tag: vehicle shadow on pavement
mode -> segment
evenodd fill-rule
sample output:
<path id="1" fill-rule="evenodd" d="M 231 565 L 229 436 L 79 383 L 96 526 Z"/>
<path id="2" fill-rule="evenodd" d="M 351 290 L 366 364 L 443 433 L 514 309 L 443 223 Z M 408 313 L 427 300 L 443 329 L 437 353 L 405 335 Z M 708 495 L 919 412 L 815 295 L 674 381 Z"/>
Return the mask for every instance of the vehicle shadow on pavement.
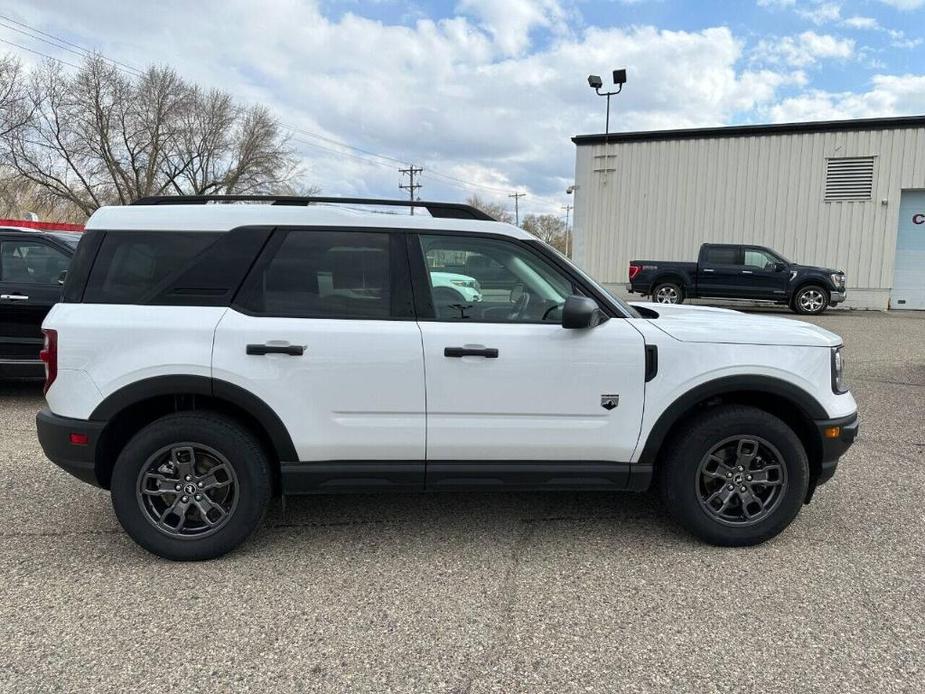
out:
<path id="1" fill-rule="evenodd" d="M 595 534 L 603 523 L 616 535 L 624 533 L 637 539 L 640 532 L 658 542 L 663 542 L 666 537 L 694 544 L 694 540 L 667 518 L 656 493 L 558 492 L 440 492 L 436 493 L 360 494 L 296 496 L 273 500 L 257 542 L 249 542 L 242 550 L 248 553 L 270 552 L 275 544 L 314 544 L 317 534 L 331 530 L 375 528 L 376 538 L 397 530 L 403 534 L 450 535 L 461 532 L 503 536 L 514 528 L 568 526 L 570 534 L 580 533 L 581 526 L 593 527 Z"/>

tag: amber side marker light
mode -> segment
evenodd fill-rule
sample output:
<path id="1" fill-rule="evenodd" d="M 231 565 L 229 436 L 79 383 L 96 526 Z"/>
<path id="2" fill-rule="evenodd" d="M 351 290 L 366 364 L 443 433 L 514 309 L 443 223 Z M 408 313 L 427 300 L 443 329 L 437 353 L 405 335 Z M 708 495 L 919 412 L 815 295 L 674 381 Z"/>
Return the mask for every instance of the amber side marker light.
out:
<path id="1" fill-rule="evenodd" d="M 832 439 L 837 439 L 840 435 L 840 428 L 839 426 L 825 428 L 823 433 L 825 438 Z"/>

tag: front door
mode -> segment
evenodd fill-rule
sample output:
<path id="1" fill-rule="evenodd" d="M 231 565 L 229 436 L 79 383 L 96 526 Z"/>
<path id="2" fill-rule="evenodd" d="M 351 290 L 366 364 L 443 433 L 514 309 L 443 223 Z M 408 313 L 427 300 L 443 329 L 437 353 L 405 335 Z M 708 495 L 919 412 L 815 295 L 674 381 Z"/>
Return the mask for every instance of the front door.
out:
<path id="1" fill-rule="evenodd" d="M 427 286 L 415 291 L 431 295 L 434 318 L 419 321 L 423 338 L 427 395 L 427 454 L 429 470 L 433 461 L 575 461 L 628 462 L 637 443 L 643 406 L 645 349 L 642 336 L 626 319 L 612 318 L 596 328 L 570 331 L 561 327 L 561 307 L 567 296 L 580 290 L 573 281 L 527 245 L 513 240 L 461 234 L 433 235 L 421 235 L 409 246 L 423 261 Z M 459 285 L 445 286 L 444 273 L 451 268 L 459 276 L 462 268 L 472 274 L 456 278 Z M 479 276 L 479 268 L 491 268 L 491 281 Z M 464 293 L 465 288 L 478 289 L 478 296 Z"/>
<path id="2" fill-rule="evenodd" d="M 900 218 L 897 238 L 894 277 L 889 306 L 894 309 L 925 309 L 925 191 L 903 191 L 899 214 Z"/>
<path id="3" fill-rule="evenodd" d="M 385 231 L 361 231 L 294 229 L 276 231 L 242 287 L 233 307 L 224 315 L 216 330 L 213 354 L 213 378 L 237 385 L 259 397 L 279 416 L 291 436 L 299 461 L 306 463 L 324 461 L 420 461 L 418 482 L 422 484 L 425 443 L 424 370 L 420 332 L 414 318 L 404 239 Z"/>
<path id="4" fill-rule="evenodd" d="M 0 235 L 0 362 L 36 365 L 37 373 L 41 373 L 41 364 L 38 360 L 43 340 L 41 330 L 41 325 L 50 308 L 60 300 L 62 288 L 60 280 L 69 263 L 69 257 L 62 251 L 41 239 L 25 239 L 19 234 Z"/>
<path id="5" fill-rule="evenodd" d="M 790 274 L 787 270 L 777 270 L 778 266 L 784 262 L 768 250 L 758 247 L 745 247 L 744 252 L 744 260 L 742 270 L 741 297 L 746 298 L 751 298 L 763 300 L 780 300 L 786 297 Z"/>

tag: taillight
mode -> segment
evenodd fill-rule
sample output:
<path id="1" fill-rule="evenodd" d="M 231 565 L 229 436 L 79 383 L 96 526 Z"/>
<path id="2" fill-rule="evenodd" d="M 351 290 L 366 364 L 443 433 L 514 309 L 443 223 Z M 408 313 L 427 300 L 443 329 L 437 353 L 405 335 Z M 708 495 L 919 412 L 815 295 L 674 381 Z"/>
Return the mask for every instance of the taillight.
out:
<path id="1" fill-rule="evenodd" d="M 45 371 L 45 380 L 43 394 L 47 392 L 55 380 L 57 375 L 58 357 L 58 338 L 57 331 L 52 329 L 43 329 L 44 340 L 44 344 L 39 356 L 44 365 Z"/>
<path id="2" fill-rule="evenodd" d="M 638 275 L 642 268 L 640 265 L 629 264 L 629 280 L 631 281 Z"/>

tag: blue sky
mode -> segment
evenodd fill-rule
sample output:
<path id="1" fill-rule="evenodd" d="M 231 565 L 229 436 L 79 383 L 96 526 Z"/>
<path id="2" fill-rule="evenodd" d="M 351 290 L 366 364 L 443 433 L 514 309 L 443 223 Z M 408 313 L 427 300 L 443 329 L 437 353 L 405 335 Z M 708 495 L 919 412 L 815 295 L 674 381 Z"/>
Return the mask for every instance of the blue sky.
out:
<path id="1" fill-rule="evenodd" d="M 302 159 L 305 183 L 320 185 L 326 194 L 398 196 L 399 162 L 423 165 L 424 197 L 459 200 L 472 193 L 504 202 L 511 191 L 527 191 L 522 210 L 558 212 L 575 167 L 571 135 L 602 131 L 604 103 L 586 86 L 586 75 L 626 66 L 630 80 L 614 104 L 612 130 L 630 130 L 917 114 L 925 111 L 925 0 L 756 0 L 684 2 L 680 0 L 267 0 L 178 0 L 105 2 L 101 0 L 46 0 L 41 3 L 14 3 L 0 9 L 0 14 L 131 65 L 170 64 L 191 81 L 228 90 L 244 103 L 264 102 L 278 114 Z M 0 44 L 29 65 L 40 59 L 27 48 L 69 61 L 75 55 L 0 24 L 0 38 L 20 45 Z"/>

